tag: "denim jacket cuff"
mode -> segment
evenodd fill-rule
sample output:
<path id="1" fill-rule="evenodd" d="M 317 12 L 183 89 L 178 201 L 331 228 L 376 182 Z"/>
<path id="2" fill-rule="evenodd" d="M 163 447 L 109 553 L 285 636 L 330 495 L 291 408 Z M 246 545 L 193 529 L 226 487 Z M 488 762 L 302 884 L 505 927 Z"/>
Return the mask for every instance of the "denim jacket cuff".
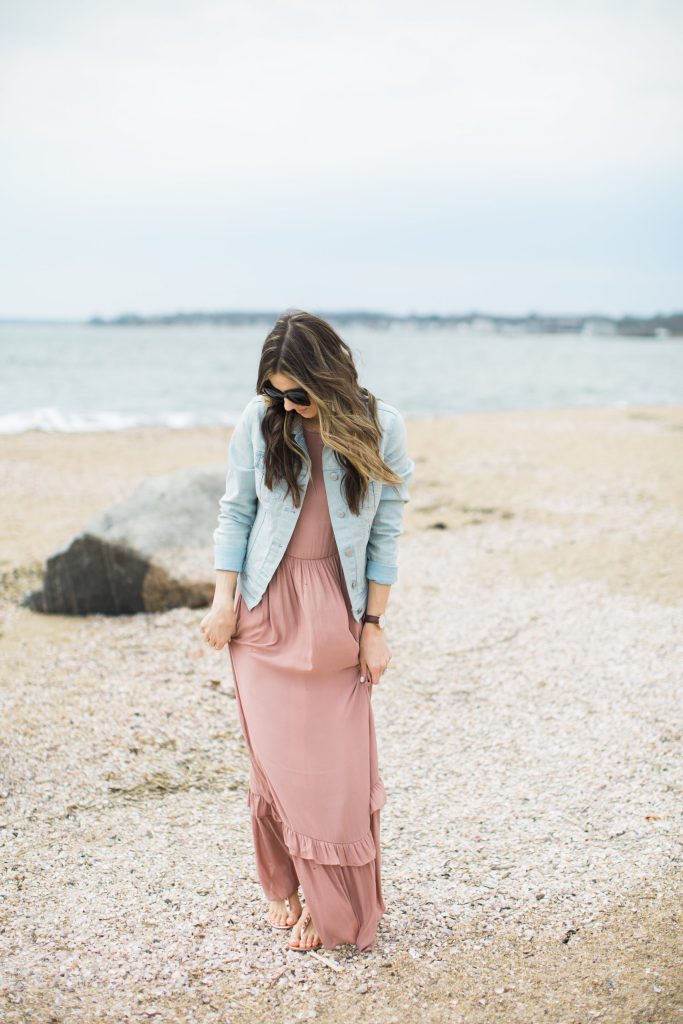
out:
<path id="1" fill-rule="evenodd" d="M 246 544 L 236 547 L 225 547 L 215 548 L 214 553 L 214 569 L 241 572 L 243 567 L 246 550 Z"/>
<path id="2" fill-rule="evenodd" d="M 391 565 L 368 559 L 366 566 L 366 578 L 382 584 L 392 584 L 397 580 L 398 574 L 398 569 L 396 565 Z"/>

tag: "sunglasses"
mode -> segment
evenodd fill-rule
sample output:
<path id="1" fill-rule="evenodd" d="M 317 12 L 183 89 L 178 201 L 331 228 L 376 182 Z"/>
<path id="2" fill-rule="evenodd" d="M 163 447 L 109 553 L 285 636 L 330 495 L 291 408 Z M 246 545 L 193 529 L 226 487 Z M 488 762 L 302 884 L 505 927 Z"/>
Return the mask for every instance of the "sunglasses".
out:
<path id="1" fill-rule="evenodd" d="M 283 392 L 275 388 L 269 383 L 263 386 L 263 393 L 269 397 L 276 400 L 282 400 L 286 397 L 294 404 L 300 406 L 309 406 L 311 402 L 309 395 L 302 389 L 294 389 Z"/>

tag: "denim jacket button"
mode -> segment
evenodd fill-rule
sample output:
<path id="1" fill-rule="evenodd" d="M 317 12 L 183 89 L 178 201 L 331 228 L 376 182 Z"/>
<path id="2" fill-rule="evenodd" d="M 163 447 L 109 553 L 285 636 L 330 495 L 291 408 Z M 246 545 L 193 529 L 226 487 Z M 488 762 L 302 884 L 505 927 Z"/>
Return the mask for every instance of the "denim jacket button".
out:
<path id="1" fill-rule="evenodd" d="M 357 584 L 355 580 L 351 582 L 352 589 L 353 588 L 355 588 Z"/>
<path id="2" fill-rule="evenodd" d="M 338 474 L 335 472 L 330 474 L 330 478 L 333 480 L 339 479 L 338 478 Z"/>
<path id="3" fill-rule="evenodd" d="M 351 555 L 353 551 L 354 550 L 350 547 L 346 547 L 343 552 L 347 555 Z"/>
<path id="4" fill-rule="evenodd" d="M 341 517 L 345 516 L 345 512 L 342 510 L 338 510 L 337 513 L 338 516 Z"/>

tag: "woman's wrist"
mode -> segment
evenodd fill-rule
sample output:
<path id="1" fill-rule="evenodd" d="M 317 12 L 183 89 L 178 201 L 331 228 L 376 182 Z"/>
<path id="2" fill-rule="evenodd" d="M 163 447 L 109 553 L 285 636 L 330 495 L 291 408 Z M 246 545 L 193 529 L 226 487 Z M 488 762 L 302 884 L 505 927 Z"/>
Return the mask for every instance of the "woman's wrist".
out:
<path id="1" fill-rule="evenodd" d="M 213 603 L 214 607 L 234 602 L 234 600 L 237 578 L 237 572 L 229 570 L 216 570 L 216 579 Z"/>

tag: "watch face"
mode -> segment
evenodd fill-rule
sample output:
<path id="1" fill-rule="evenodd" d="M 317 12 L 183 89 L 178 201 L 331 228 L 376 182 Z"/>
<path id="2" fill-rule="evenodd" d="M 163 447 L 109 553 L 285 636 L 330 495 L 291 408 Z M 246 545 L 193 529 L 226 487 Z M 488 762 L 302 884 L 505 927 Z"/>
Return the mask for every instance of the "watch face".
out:
<path id="1" fill-rule="evenodd" d="M 385 616 L 386 615 L 382 614 L 379 617 L 379 623 L 380 628 L 384 629 L 385 627 Z"/>

